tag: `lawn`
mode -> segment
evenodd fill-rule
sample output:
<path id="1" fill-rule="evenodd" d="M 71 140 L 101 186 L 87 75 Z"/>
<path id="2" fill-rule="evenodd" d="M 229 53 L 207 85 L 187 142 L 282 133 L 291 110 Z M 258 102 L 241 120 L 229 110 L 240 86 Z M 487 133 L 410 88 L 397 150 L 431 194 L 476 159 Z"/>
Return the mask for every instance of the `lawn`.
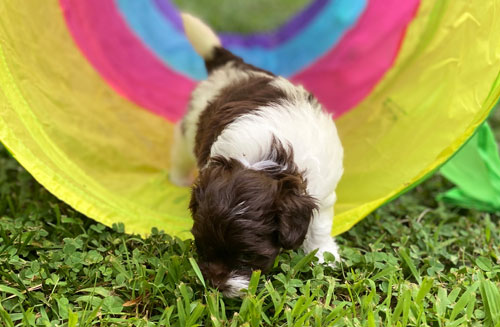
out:
<path id="1" fill-rule="evenodd" d="M 0 326 L 195 326 L 500 326 L 500 224 L 499 215 L 452 207 L 434 200 L 437 194 L 450 188 L 451 184 L 437 174 L 406 194 L 374 212 L 355 227 L 338 238 L 344 262 L 336 268 L 315 263 L 315 257 L 299 252 L 282 252 L 269 275 L 255 273 L 246 296 L 242 299 L 226 299 L 217 291 L 205 285 L 194 260 L 193 241 L 176 239 L 156 230 L 147 238 L 124 234 L 121 226 L 108 228 L 80 214 L 54 197 L 41 186 L 0 145 Z M 275 25 L 269 15 L 258 16 L 258 6 L 243 10 L 261 18 L 251 23 L 264 29 Z M 279 11 L 276 21 L 283 20 L 306 0 L 299 0 L 285 12 Z M 500 112 L 489 119 L 500 137 Z M 230 30 L 237 22 L 224 24 L 221 17 L 217 29 Z M 244 22 L 247 16 L 235 14 L 236 21 Z M 248 31 L 250 27 L 238 26 L 239 31 Z M 206 0 L 199 6 L 209 6 Z"/>
<path id="2" fill-rule="evenodd" d="M 492 326 L 500 321 L 500 283 L 499 216 L 449 207 L 433 200 L 437 193 L 451 186 L 439 176 L 435 176 L 404 196 L 378 210 L 348 232 L 338 238 L 345 260 L 338 269 L 312 263 L 314 259 L 299 252 L 285 252 L 278 258 L 270 275 L 256 276 L 247 296 L 242 300 L 224 299 L 216 290 L 205 288 L 193 266 L 193 243 L 172 238 L 164 233 L 155 233 L 147 239 L 122 233 L 120 226 L 110 229 L 83 216 L 52 196 L 9 156 L 5 150 L 0 151 L 0 319 L 4 326 L 26 325 L 31 326 L 67 325 L 72 326 L 184 326 L 197 324 L 207 326 L 269 325 L 274 326 Z"/>

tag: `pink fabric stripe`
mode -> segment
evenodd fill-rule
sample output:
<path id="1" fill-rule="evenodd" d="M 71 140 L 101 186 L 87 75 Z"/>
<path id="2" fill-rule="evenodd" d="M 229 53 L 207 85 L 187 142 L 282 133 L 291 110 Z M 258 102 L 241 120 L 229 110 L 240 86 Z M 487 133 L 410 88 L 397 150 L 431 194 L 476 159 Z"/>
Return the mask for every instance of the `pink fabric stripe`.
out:
<path id="1" fill-rule="evenodd" d="M 371 0 L 366 10 L 354 28 L 345 34 L 337 46 L 319 60 L 291 78 L 296 82 L 302 84 L 318 97 L 318 98 L 336 118 L 352 109 L 367 96 L 385 73 L 392 65 L 398 51 L 407 26 L 416 14 L 420 0 Z"/>
<path id="2" fill-rule="evenodd" d="M 112 0 L 60 0 L 60 5 L 63 11 L 66 21 L 75 41 L 87 58 L 99 72 L 113 87 L 120 94 L 144 108 L 173 121 L 178 120 L 183 114 L 191 92 L 195 83 L 189 79 L 169 69 L 148 50 L 135 35 L 131 32 L 122 18 Z"/>

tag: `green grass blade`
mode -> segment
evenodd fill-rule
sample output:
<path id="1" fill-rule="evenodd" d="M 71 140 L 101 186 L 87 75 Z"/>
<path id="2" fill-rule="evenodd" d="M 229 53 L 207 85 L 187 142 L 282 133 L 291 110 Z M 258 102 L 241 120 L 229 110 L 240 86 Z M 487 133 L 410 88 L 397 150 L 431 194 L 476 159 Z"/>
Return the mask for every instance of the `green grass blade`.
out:
<path id="1" fill-rule="evenodd" d="M 314 250 L 306 255 L 302 258 L 293 266 L 291 270 L 292 274 L 292 278 L 293 277 L 306 265 L 312 262 L 314 258 L 317 251 L 318 250 Z"/>
<path id="2" fill-rule="evenodd" d="M 186 316 L 187 316 L 182 299 L 178 298 L 177 301 L 177 308 L 178 318 L 180 326 L 186 326 Z"/>
<path id="3" fill-rule="evenodd" d="M 206 284 L 202 273 L 197 263 L 193 258 L 189 258 L 189 261 L 196 275 L 203 286 L 205 288 L 206 288 Z"/>
<path id="4" fill-rule="evenodd" d="M 467 289 L 460 297 L 459 299 L 453 308 L 451 313 L 450 316 L 450 320 L 454 320 L 457 316 L 459 314 L 463 312 L 463 310 L 468 303 L 473 299 L 475 299 L 475 297 L 474 293 L 477 289 L 478 288 L 480 283 L 476 282 L 469 287 Z"/>
<path id="5" fill-rule="evenodd" d="M 407 266 L 410 270 L 412 274 L 420 285 L 422 283 L 422 279 L 420 275 L 413 262 L 408 253 L 408 249 L 402 248 L 398 250 L 400 251 L 399 252 L 400 256 L 406 264 Z"/>
<path id="6" fill-rule="evenodd" d="M 188 319 L 186 321 L 186 326 L 192 326 L 197 325 L 196 323 L 199 319 L 203 313 L 205 309 L 205 306 L 198 302 L 197 301 L 196 305 L 189 315 Z"/>
<path id="7" fill-rule="evenodd" d="M 438 288 L 438 293 L 435 299 L 435 306 L 434 308 L 438 317 L 438 321 L 440 326 L 442 326 L 442 320 L 444 319 L 448 305 L 450 304 L 448 297 L 447 290 L 444 288 Z"/>
<path id="8" fill-rule="evenodd" d="M 10 316 L 4 309 L 0 303 L 0 317 L 1 317 L 3 322 L 5 323 L 6 327 L 14 327 L 14 324 Z"/>
<path id="9" fill-rule="evenodd" d="M 429 292 L 433 285 L 434 281 L 432 278 L 425 277 L 420 287 L 420 288 L 415 299 L 415 303 L 418 305 L 421 305 L 425 297 Z"/>
<path id="10" fill-rule="evenodd" d="M 251 295 L 255 295 L 257 291 L 258 283 L 259 285 L 259 280 L 261 275 L 261 271 L 260 270 L 257 270 L 253 271 L 251 276 L 248 288 L 248 293 Z"/>
<path id="11" fill-rule="evenodd" d="M 0 285 L 0 291 L 3 292 L 14 295 L 14 296 L 18 297 L 21 301 L 25 299 L 25 297 L 22 293 L 15 289 L 11 287 L 9 287 L 5 285 Z"/>
<path id="12" fill-rule="evenodd" d="M 73 312 L 70 310 L 68 310 L 68 327 L 76 327 L 78 322 L 78 314 Z"/>
<path id="13" fill-rule="evenodd" d="M 486 320 L 490 322 L 494 327 L 500 320 L 500 292 L 497 286 L 489 280 L 485 280 L 483 275 L 480 272 L 479 276 L 481 296 L 485 307 Z"/>

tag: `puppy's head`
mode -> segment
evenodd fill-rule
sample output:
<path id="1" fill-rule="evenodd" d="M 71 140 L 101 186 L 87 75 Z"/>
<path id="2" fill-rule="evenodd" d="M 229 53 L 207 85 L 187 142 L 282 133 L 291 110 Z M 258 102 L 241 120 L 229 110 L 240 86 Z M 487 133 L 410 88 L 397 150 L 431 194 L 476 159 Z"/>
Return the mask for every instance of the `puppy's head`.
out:
<path id="1" fill-rule="evenodd" d="M 313 211 L 316 207 L 314 199 L 307 195 L 304 181 L 301 175 L 294 171 L 285 172 L 275 167 L 260 170 L 248 169 L 235 159 L 218 158 L 212 158 L 209 164 L 201 172 L 193 188 L 190 206 L 194 221 L 192 229 L 199 257 L 199 265 L 205 278 L 227 296 L 232 297 L 240 295 L 240 290 L 247 287 L 252 270 L 266 271 L 270 269 L 281 248 L 288 249 L 296 249 L 301 245 L 305 237 Z"/>

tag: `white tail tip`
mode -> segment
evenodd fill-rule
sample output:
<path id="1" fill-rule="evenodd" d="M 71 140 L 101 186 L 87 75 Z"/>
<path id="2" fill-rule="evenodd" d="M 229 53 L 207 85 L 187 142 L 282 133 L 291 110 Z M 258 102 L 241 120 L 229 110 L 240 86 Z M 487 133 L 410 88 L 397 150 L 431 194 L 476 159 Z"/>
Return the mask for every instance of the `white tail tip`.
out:
<path id="1" fill-rule="evenodd" d="M 181 13 L 181 17 L 183 22 L 184 29 L 187 37 L 197 53 L 206 60 L 212 59 L 213 53 L 213 48 L 221 46 L 221 42 L 217 36 L 211 28 L 198 18 L 189 14 L 185 13 Z"/>

